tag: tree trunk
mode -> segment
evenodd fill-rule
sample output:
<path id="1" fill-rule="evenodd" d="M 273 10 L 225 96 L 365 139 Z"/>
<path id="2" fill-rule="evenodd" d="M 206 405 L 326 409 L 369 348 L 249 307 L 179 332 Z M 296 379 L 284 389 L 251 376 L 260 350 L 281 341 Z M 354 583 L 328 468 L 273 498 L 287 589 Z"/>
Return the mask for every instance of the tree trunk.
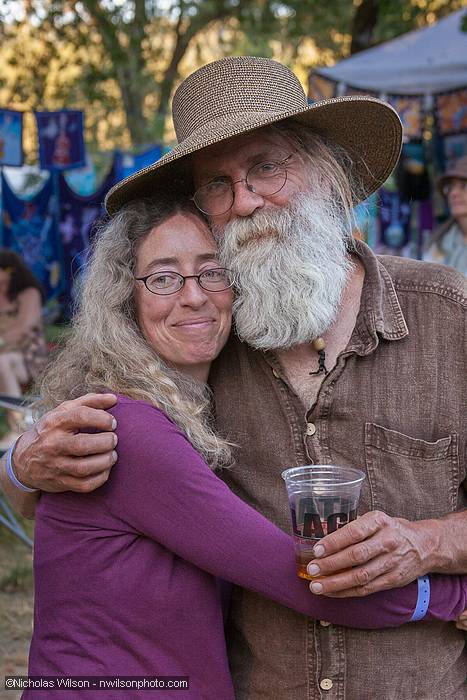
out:
<path id="1" fill-rule="evenodd" d="M 120 88 L 126 119 L 127 126 L 130 136 L 133 148 L 139 148 L 148 145 L 149 135 L 148 123 L 143 113 L 143 106 L 146 93 L 141 80 L 141 76 L 134 76 L 134 73 L 127 67 L 117 67 L 118 84 Z"/>
<path id="2" fill-rule="evenodd" d="M 135 0 L 134 7 L 135 14 L 132 23 L 118 25 L 113 23 L 111 13 L 92 0 L 81 0 L 86 9 L 93 19 L 111 61 L 115 78 L 120 88 L 127 124 L 133 148 L 147 145 L 149 128 L 143 113 L 144 100 L 146 95 L 147 85 L 145 74 L 145 63 L 142 47 L 147 19 L 144 0 Z M 127 43 L 120 41 L 119 33 L 126 35 Z"/>
<path id="3" fill-rule="evenodd" d="M 165 121 L 170 108 L 170 98 L 175 81 L 178 75 L 178 67 L 188 47 L 189 42 L 191 38 L 186 33 L 182 35 L 178 35 L 176 45 L 169 65 L 164 75 L 160 88 L 160 95 L 158 107 L 156 114 L 156 119 L 155 128 L 162 138 L 164 131 Z"/>
<path id="4" fill-rule="evenodd" d="M 224 6 L 214 8 L 213 14 L 199 14 L 191 19 L 184 32 L 182 29 L 182 24 L 186 19 L 183 15 L 184 1 L 180 0 L 180 17 L 176 27 L 176 41 L 173 53 L 168 67 L 164 75 L 160 89 L 160 96 L 158 108 L 156 115 L 156 129 L 163 136 L 166 117 L 170 109 L 170 98 L 174 84 L 178 76 L 178 67 L 186 52 L 192 39 L 201 31 L 207 28 L 210 23 L 224 19 L 229 16 L 229 10 Z M 239 12 L 245 0 L 239 0 L 237 8 Z"/>
<path id="5" fill-rule="evenodd" d="M 362 0 L 355 13 L 352 25 L 352 36 L 350 53 L 352 55 L 371 47 L 373 37 L 373 33 L 378 20 L 380 5 L 380 0 Z"/>

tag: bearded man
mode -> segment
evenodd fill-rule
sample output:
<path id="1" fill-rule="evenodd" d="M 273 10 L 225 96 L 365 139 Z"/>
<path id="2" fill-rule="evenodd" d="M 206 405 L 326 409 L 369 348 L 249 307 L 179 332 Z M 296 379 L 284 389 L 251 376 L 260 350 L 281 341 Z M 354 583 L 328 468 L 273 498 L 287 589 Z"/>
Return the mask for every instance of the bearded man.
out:
<path id="1" fill-rule="evenodd" d="M 189 189 L 198 208 L 205 213 L 218 240 L 222 263 L 236 273 L 235 332 L 210 375 L 219 431 L 237 445 L 235 466 L 222 476 L 236 493 L 285 530 L 289 530 L 288 506 L 280 474 L 285 467 L 312 463 L 350 465 L 366 470 L 359 519 L 323 539 L 308 572 L 325 576 L 310 586 L 315 593 L 340 596 L 359 595 L 404 584 L 430 572 L 467 573 L 466 415 L 463 404 L 465 393 L 465 279 L 446 267 L 389 257 L 376 257 L 365 244 L 352 240 L 352 207 L 384 183 L 397 161 L 401 144 L 401 123 L 391 107 L 373 98 L 339 98 L 308 106 L 300 83 L 287 68 L 266 59 L 237 56 L 205 66 L 182 83 L 174 98 L 173 113 L 179 144 L 160 161 L 113 187 L 105 203 L 110 214 L 138 197 L 151 195 L 169 182 Z M 464 632 L 444 623 L 417 623 L 394 630 L 358 631 L 307 619 L 249 592 L 234 591 L 227 634 L 236 695 L 241 700 L 367 699 L 382 698 L 441 700 L 465 698 L 466 656 Z M 10 473 L 17 487 L 2 479 L 13 502 L 31 512 L 36 494 L 20 494 L 20 489 L 89 491 L 105 482 L 115 458 L 111 419 L 103 410 L 115 400 L 110 395 L 92 395 L 70 401 L 43 418 L 32 431 L 23 435 L 10 455 Z M 93 435 L 78 433 L 88 427 L 103 431 Z"/>

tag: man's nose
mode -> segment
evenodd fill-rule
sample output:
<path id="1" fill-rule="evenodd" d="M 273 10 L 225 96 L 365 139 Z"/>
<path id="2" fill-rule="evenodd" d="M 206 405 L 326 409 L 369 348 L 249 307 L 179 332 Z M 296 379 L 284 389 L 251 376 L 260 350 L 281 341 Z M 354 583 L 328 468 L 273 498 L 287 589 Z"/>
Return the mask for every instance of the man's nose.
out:
<path id="1" fill-rule="evenodd" d="M 179 299 L 181 304 L 197 308 L 201 307 L 207 301 L 207 292 L 199 284 L 196 278 L 189 278 L 186 279 L 182 288 L 179 293 Z"/>
<path id="2" fill-rule="evenodd" d="M 245 217 L 250 215 L 255 211 L 263 207 L 264 205 L 264 198 L 255 191 L 254 187 L 253 187 L 247 183 L 246 178 L 232 183 L 234 197 L 234 201 L 231 210 L 231 214 L 234 216 Z"/>

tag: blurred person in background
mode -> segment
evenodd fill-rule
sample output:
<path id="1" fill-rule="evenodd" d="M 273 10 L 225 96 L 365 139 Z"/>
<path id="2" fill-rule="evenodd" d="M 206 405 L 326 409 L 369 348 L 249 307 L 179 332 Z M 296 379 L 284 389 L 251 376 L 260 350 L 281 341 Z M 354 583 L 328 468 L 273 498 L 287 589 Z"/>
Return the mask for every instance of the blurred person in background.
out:
<path id="1" fill-rule="evenodd" d="M 467 276 L 467 155 L 455 162 L 438 180 L 438 187 L 447 200 L 450 211 L 450 218 L 439 226 L 435 231 L 424 256 L 424 260 L 450 265 Z"/>
<path id="2" fill-rule="evenodd" d="M 28 268 L 20 256 L 11 250 L 0 249 L 0 393 L 15 398 L 21 397 L 25 387 L 36 379 L 44 367 L 47 356 L 47 348 L 43 333 L 42 313 L 43 291 L 39 282 Z M 22 413 L 15 411 L 8 411 L 7 417 L 10 430 L 0 441 L 0 449 L 10 444 L 18 436 L 21 429 Z"/>

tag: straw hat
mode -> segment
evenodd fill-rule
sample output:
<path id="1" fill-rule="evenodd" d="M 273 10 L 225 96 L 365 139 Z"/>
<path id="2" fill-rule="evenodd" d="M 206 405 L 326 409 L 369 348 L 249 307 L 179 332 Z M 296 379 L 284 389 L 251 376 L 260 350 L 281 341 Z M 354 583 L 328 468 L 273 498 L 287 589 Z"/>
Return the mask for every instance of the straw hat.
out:
<path id="1" fill-rule="evenodd" d="M 448 180 L 455 178 L 463 180 L 467 180 L 467 155 L 460 158 L 454 162 L 452 166 L 448 168 L 444 174 L 438 178 L 437 185 L 441 192 L 444 186 Z"/>
<path id="2" fill-rule="evenodd" d="M 356 170 L 362 184 L 364 196 L 368 196 L 383 184 L 397 163 L 402 143 L 402 126 L 398 115 L 391 106 L 373 97 L 357 96 L 334 98 L 309 105 L 299 80 L 288 68 L 273 60 L 256 57 L 240 56 L 226 58 L 209 64 L 196 71 L 181 83 L 175 93 L 173 101 L 173 118 L 178 145 L 158 161 L 121 181 L 109 191 L 105 203 L 108 212 L 113 215 L 127 202 L 140 197 L 154 195 L 158 189 L 166 188 L 188 168 L 187 156 L 210 146 L 255 129 L 290 118 L 310 128 L 313 132 L 328 138 L 346 149 L 355 162 Z"/>

